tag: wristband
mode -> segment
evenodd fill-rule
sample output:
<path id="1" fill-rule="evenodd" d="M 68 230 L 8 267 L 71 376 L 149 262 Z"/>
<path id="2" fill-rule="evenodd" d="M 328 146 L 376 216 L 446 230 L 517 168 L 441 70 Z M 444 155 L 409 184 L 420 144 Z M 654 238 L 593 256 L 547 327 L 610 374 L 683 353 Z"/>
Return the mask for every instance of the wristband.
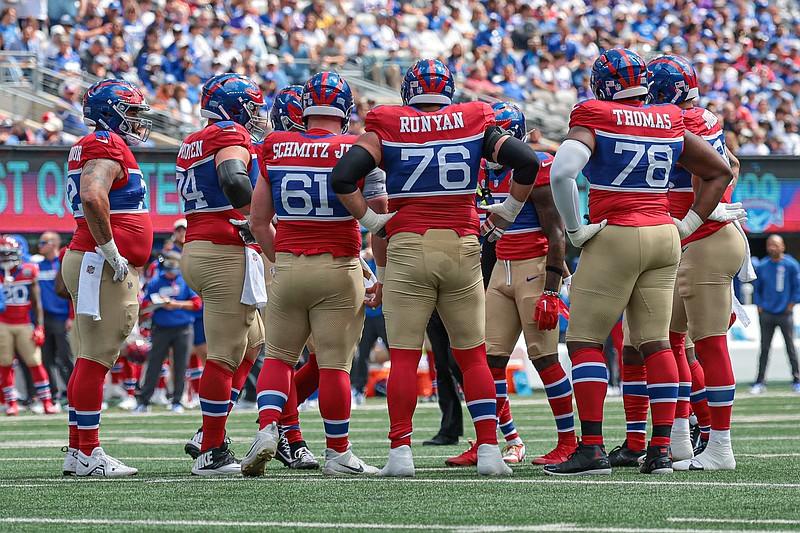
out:
<path id="1" fill-rule="evenodd" d="M 551 272 L 563 277 L 563 269 L 561 268 L 550 266 L 546 266 L 545 269 L 547 272 Z"/>
<path id="2" fill-rule="evenodd" d="M 510 194 L 503 203 L 504 207 L 516 218 L 519 214 L 524 206 L 524 202 L 519 201 Z"/>
<path id="3" fill-rule="evenodd" d="M 102 253 L 105 258 L 112 258 L 120 255 L 117 247 L 113 238 L 106 243 L 98 246 Z"/>
<path id="4" fill-rule="evenodd" d="M 374 212 L 371 208 L 367 207 L 365 214 L 357 220 L 362 226 L 368 230 L 373 233 L 379 228 L 375 229 L 376 225 L 380 225 L 380 218 L 378 214 Z"/>
<path id="5" fill-rule="evenodd" d="M 558 297 L 559 295 L 559 293 L 555 291 L 543 290 L 542 293 L 543 296 L 553 296 Z"/>
<path id="6" fill-rule="evenodd" d="M 386 267 L 384 266 L 376 266 L 376 277 L 378 281 L 380 284 L 384 284 Z"/>

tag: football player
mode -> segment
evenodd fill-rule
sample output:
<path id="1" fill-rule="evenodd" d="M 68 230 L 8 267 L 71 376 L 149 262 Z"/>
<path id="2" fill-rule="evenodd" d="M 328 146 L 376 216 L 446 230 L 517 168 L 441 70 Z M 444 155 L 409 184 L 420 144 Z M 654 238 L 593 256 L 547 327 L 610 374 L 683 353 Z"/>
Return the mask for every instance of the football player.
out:
<path id="1" fill-rule="evenodd" d="M 356 136 L 346 134 L 354 104 L 349 84 L 335 72 L 322 72 L 313 76 L 302 89 L 302 104 L 305 132 L 274 131 L 264 144 L 262 178 L 255 190 L 253 202 L 253 230 L 270 260 L 274 259 L 274 274 L 267 308 L 266 355 L 257 384 L 260 428 L 250 449 L 242 461 L 242 475 L 263 476 L 265 464 L 276 454 L 279 435 L 277 426 L 287 401 L 293 401 L 292 375 L 309 334 L 313 335 L 319 369 L 319 405 L 324 424 L 327 445 L 322 473 L 326 475 L 374 475 L 379 469 L 367 465 L 352 452 L 348 436 L 351 404 L 349 372 L 353 356 L 364 322 L 364 273 L 359 259 L 361 239 L 358 223 L 345 209 L 331 191 L 329 182 L 331 170 L 339 159 L 357 140 Z M 385 193 L 371 202 L 379 210 L 385 203 Z M 279 220 L 273 234 L 271 222 L 275 214 Z M 380 295 L 376 294 L 370 305 L 380 305 Z M 362 187 L 372 189 L 383 184 L 365 183 Z"/>
<path id="2" fill-rule="evenodd" d="M 256 153 L 252 143 L 264 137 L 267 119 L 261 116 L 264 100 L 260 89 L 247 77 L 236 74 L 222 74 L 208 79 L 201 91 L 201 117 L 208 119 L 208 126 L 184 139 L 178 154 L 176 176 L 188 224 L 180 268 L 187 283 L 203 300 L 204 327 L 207 339 L 207 356 L 199 386 L 199 392 L 203 421 L 202 427 L 183 449 L 196 459 L 191 472 L 196 475 L 239 474 L 240 467 L 228 445 L 224 432 L 227 417 L 263 343 L 263 323 L 257 311 L 257 301 L 253 296 L 264 280 L 256 272 L 261 258 L 247 227 L 247 220 L 253 188 L 259 172 Z"/>
<path id="3" fill-rule="evenodd" d="M 681 388 L 672 435 L 673 440 L 678 439 L 672 448 L 675 470 L 733 470 L 736 465 L 730 438 L 730 424 L 735 385 L 726 337 L 731 314 L 733 277 L 737 274 L 746 258 L 746 242 L 734 223 L 716 220 L 725 215 L 745 216 L 740 204 L 730 204 L 733 186 L 729 186 L 716 213 L 693 233 L 681 241 L 682 253 L 677 275 L 670 333 L 670 340 L 678 365 Z M 653 103 L 672 103 L 683 109 L 683 117 L 687 130 L 706 140 L 730 163 L 734 176 L 738 176 L 739 162 L 726 147 L 723 129 L 715 114 L 695 105 L 699 96 L 697 74 L 689 61 L 683 57 L 667 55 L 651 60 L 647 66 L 649 98 Z M 693 388 L 693 376 L 704 377 L 711 430 L 708 445 L 702 453 L 693 459 L 689 430 L 690 394 Z M 670 176 L 671 186 L 668 196 L 672 217 L 684 217 L 696 198 L 691 173 L 679 165 Z M 694 346 L 683 347 L 687 332 Z M 699 409 L 698 418 L 703 426 L 704 413 Z"/>
<path id="4" fill-rule="evenodd" d="M 23 263 L 20 243 L 11 236 L 3 235 L 0 239 L 0 273 L 3 277 L 2 289 L 5 294 L 6 309 L 0 313 L 0 383 L 6 405 L 6 415 L 13 416 L 18 414 L 19 410 L 14 381 L 13 361 L 16 352 L 29 368 L 32 376 L 35 390 L 30 396 L 38 398 L 42 402 L 45 414 L 56 414 L 58 410 L 51 398 L 49 377 L 41 359 L 41 347 L 44 343 L 45 337 L 43 317 L 38 279 L 39 266 L 32 263 Z"/>
<path id="5" fill-rule="evenodd" d="M 483 102 L 451 104 L 455 88 L 453 76 L 444 64 L 436 60 L 420 60 L 407 71 L 401 87 L 402 106 L 378 106 L 366 116 L 366 132 L 333 169 L 332 187 L 347 208 L 372 234 L 388 234 L 387 268 L 379 268 L 378 281 L 384 284 L 384 311 L 392 363 L 388 386 L 391 451 L 381 476 L 414 476 L 414 467 L 411 449 L 412 419 L 416 404 L 416 373 L 426 326 L 433 309 L 437 307 L 452 342 L 452 352 L 463 374 L 466 402 L 477 432 L 477 473 L 484 475 L 511 475 L 511 470 L 503 461 L 496 437 L 496 395 L 485 352 L 485 297 L 480 263 L 479 226 L 474 197 L 482 158 L 514 169 L 514 178 L 505 202 L 485 207 L 490 213 L 481 230 L 490 240 L 497 240 L 522 210 L 532 188 L 540 165 L 534 150 L 495 124 L 494 110 Z M 356 184 L 378 165 L 385 170 L 390 214 L 378 214 L 368 207 Z"/>
<path id="6" fill-rule="evenodd" d="M 549 182 L 549 172 L 553 157 L 545 152 L 537 152 L 541 164 L 532 193 L 516 220 L 496 243 L 497 258 L 486 294 L 486 344 L 488 363 L 493 376 L 497 395 L 497 410 L 499 419 L 507 402 L 506 367 L 520 333 L 524 334 L 529 357 L 541 378 L 556 422 L 559 443 L 554 450 L 534 460 L 534 464 L 562 463 L 576 448 L 571 385 L 558 359 L 558 328 L 559 296 L 566 245 L 563 224 L 553 202 Z M 514 178 L 512 169 L 487 162 L 481 169 L 479 184 L 485 202 L 487 196 L 504 201 Z M 496 123 L 524 142 L 527 136 L 525 117 L 516 104 L 500 102 L 493 105 Z M 525 458 L 525 447 L 518 436 L 502 451 L 506 463 L 519 463 Z M 476 452 L 474 447 L 457 458 L 448 459 L 447 464 L 475 464 Z"/>
<path id="7" fill-rule="evenodd" d="M 83 96 L 84 121 L 96 130 L 78 141 L 69 152 L 66 192 L 77 226 L 62 263 L 62 276 L 76 311 L 72 332 L 77 360 L 68 387 L 69 417 L 69 445 L 63 469 L 65 474 L 108 476 L 132 475 L 138 472 L 105 453 L 99 442 L 100 415 L 106 374 L 116 361 L 119 353 L 136 322 L 139 308 L 138 296 L 140 280 L 137 270 L 147 264 L 153 244 L 153 229 L 146 203 L 146 183 L 129 146 L 147 141 L 153 122 L 138 115 L 150 109 L 138 88 L 124 80 L 104 80 L 94 84 Z"/>
<path id="8" fill-rule="evenodd" d="M 608 474 L 612 471 L 603 445 L 602 420 L 608 377 L 602 350 L 604 342 L 623 311 L 627 314 L 630 344 L 644 355 L 653 423 L 652 435 L 640 473 L 671 473 L 670 438 L 678 392 L 678 373 L 668 334 L 673 289 L 680 252 L 680 241 L 699 228 L 717 205 L 732 176 L 729 163 L 704 140 L 685 130 L 681 109 L 674 105 L 646 106 L 646 69 L 643 60 L 630 50 L 620 48 L 607 51 L 593 63 L 591 82 L 596 99 L 577 104 L 571 114 L 569 134 L 557 153 L 550 172 L 554 199 L 573 245 L 584 248 L 570 289 L 571 310 L 566 342 L 572 361 L 572 378 L 583 437 L 576 452 L 565 462 L 545 466 L 545 473 L 552 475 Z M 699 176 L 696 199 L 684 219 L 672 221 L 667 196 L 670 176 L 676 161 Z M 590 184 L 589 209 L 590 224 L 583 226 L 579 210 L 576 177 L 582 170 Z"/>

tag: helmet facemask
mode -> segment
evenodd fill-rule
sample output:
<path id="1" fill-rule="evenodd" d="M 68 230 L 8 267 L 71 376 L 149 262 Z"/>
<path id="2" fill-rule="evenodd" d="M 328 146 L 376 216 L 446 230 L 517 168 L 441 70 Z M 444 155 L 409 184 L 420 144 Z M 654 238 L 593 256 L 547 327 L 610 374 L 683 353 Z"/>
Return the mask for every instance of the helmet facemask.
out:
<path id="1" fill-rule="evenodd" d="M 244 103 L 243 102 L 244 113 L 246 113 L 246 117 L 241 118 L 248 118 L 243 125 L 250 134 L 252 142 L 260 142 L 266 136 L 268 125 L 268 118 L 260 113 L 264 106 L 253 101 L 249 101 Z"/>
<path id="2" fill-rule="evenodd" d="M 136 104 L 120 101 L 112 107 L 121 117 L 119 129 L 123 136 L 130 145 L 135 145 L 146 142 L 149 139 L 153 126 L 152 120 L 137 116 L 142 112 L 146 112 L 150 111 L 150 107 L 147 103 Z"/>

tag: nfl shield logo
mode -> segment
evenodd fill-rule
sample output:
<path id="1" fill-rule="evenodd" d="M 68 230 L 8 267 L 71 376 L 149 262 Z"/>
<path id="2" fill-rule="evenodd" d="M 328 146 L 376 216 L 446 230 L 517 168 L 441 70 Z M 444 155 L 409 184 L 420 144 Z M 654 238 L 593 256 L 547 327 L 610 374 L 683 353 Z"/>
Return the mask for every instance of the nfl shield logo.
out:
<path id="1" fill-rule="evenodd" d="M 87 273 L 91 275 L 95 273 L 95 268 L 93 265 L 89 265 L 87 268 Z"/>

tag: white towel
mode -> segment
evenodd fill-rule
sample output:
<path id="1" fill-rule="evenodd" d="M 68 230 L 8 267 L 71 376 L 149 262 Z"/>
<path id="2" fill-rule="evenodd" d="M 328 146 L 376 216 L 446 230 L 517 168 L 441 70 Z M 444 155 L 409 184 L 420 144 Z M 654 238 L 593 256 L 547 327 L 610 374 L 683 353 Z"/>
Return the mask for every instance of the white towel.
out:
<path id="1" fill-rule="evenodd" d="M 745 327 L 748 327 L 751 322 L 750 318 L 742 304 L 737 299 L 734 292 L 733 285 L 731 285 L 732 307 L 732 311 Z"/>
<path id="2" fill-rule="evenodd" d="M 739 221 L 732 222 L 744 239 L 745 245 L 745 254 L 744 259 L 738 274 L 739 280 L 743 282 L 751 282 L 758 278 L 752 264 L 749 242 L 745 233 Z"/>
<path id="3" fill-rule="evenodd" d="M 81 269 L 79 277 L 76 314 L 91 316 L 94 321 L 101 321 L 100 310 L 100 287 L 103 269 L 105 261 L 101 255 L 93 252 L 86 252 L 82 258 Z"/>
<path id="4" fill-rule="evenodd" d="M 263 261 L 259 253 L 254 249 L 249 247 L 245 247 L 245 277 L 240 302 L 245 305 L 256 305 L 259 309 L 266 306 L 268 299 L 265 278 L 265 269 Z"/>

